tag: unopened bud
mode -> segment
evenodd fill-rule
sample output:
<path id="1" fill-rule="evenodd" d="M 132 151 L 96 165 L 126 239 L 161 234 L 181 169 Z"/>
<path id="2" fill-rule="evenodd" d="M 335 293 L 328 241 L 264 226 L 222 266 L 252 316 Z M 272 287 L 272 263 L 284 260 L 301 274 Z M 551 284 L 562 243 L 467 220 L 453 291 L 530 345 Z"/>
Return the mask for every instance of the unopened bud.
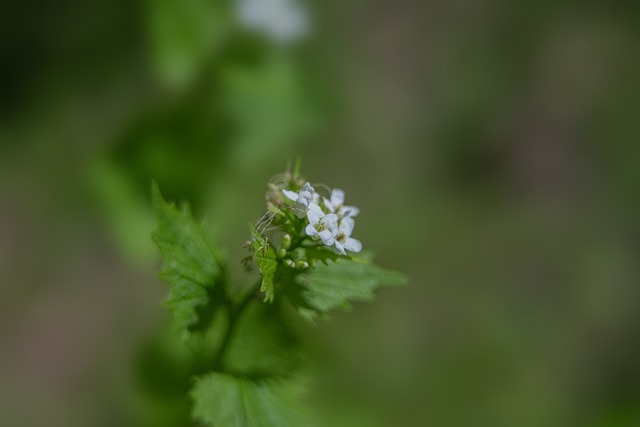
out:
<path id="1" fill-rule="evenodd" d="M 289 234 L 285 234 L 282 240 L 282 248 L 287 249 L 289 249 L 290 248 L 292 239 L 290 235 Z"/>
<path id="2" fill-rule="evenodd" d="M 301 260 L 298 260 L 295 265 L 297 269 L 305 269 L 309 268 L 309 263 L 305 261 Z"/>
<path id="3" fill-rule="evenodd" d="M 283 261 L 285 265 L 291 268 L 295 268 L 296 266 L 295 262 L 292 260 L 288 258 L 287 259 L 283 259 L 285 260 Z"/>
<path id="4" fill-rule="evenodd" d="M 279 248 L 278 254 L 277 254 L 279 258 L 284 258 L 286 256 L 287 252 L 285 248 L 281 248 L 280 250 Z"/>

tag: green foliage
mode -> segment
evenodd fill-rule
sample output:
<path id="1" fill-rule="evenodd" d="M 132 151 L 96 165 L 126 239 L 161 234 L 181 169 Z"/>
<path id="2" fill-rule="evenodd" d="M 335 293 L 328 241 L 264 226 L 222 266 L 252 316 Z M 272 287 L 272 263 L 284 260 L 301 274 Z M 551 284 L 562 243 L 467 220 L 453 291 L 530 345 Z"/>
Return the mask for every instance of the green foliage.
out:
<path id="1" fill-rule="evenodd" d="M 215 372 L 197 378 L 190 394 L 194 402 L 193 416 L 211 426 L 223 427 L 297 427 L 310 425 L 306 412 L 305 405 L 299 400 L 303 391 L 295 382 L 277 377 L 255 379 Z"/>
<path id="2" fill-rule="evenodd" d="M 246 164 L 256 164 L 306 135 L 314 128 L 317 113 L 308 101 L 305 85 L 297 71 L 295 62 L 284 55 L 262 55 L 257 52 L 249 53 L 252 48 L 242 54 L 248 55 L 248 59 L 225 62 L 220 68 L 220 83 L 224 89 L 220 95 L 220 102 L 228 112 L 235 130 L 233 141 L 234 157 L 243 160 L 237 166 L 242 168 Z"/>
<path id="3" fill-rule="evenodd" d="M 225 313 L 219 311 L 211 327 L 201 333 L 189 335 L 186 339 L 171 329 L 158 331 L 157 335 L 149 338 L 143 345 L 136 356 L 135 365 L 137 387 L 142 393 L 129 403 L 138 418 L 130 425 L 156 427 L 188 426 L 192 406 L 188 394 L 192 384 L 191 378 L 195 375 L 201 375 L 210 371 L 221 340 L 221 335 L 224 331 Z"/>
<path id="4" fill-rule="evenodd" d="M 152 189 L 153 204 L 158 225 L 152 236 L 163 255 L 165 263 L 159 277 L 169 284 L 171 291 L 165 303 L 174 315 L 175 324 L 183 344 L 179 351 L 166 350 L 148 352 L 145 365 L 149 368 L 144 380 L 158 396 L 158 401 L 176 402 L 175 408 L 169 405 L 169 415 L 182 416 L 188 390 L 192 401 L 190 416 L 198 422 L 215 427 L 264 427 L 311 426 L 306 406 L 301 399 L 302 390 L 292 373 L 298 370 L 303 359 L 298 338 L 289 325 L 291 310 L 284 309 L 288 300 L 304 318 L 328 314 L 332 309 L 348 307 L 351 301 L 370 300 L 376 287 L 404 283 L 404 276 L 372 264 L 370 254 L 340 255 L 330 247 L 321 246 L 304 232 L 306 220 L 292 213 L 293 206 L 278 208 L 278 198 L 271 194 L 272 204 L 256 226 L 251 225 L 250 258 L 258 267 L 261 277 L 253 287 L 234 294 L 224 278 L 221 261 L 215 249 L 209 245 L 201 227 L 193 218 L 187 205 L 179 210 L 174 204 L 166 203 L 154 182 Z M 279 241 L 270 232 L 276 229 L 287 234 Z M 258 291 L 264 293 L 263 304 L 258 300 Z M 186 334 L 199 329 L 202 334 Z M 170 375 L 160 373 L 166 369 Z"/>
<path id="5" fill-rule="evenodd" d="M 169 0 L 147 0 L 147 20 L 149 40 L 153 55 L 155 70 L 162 81 L 166 83 L 181 87 L 190 82 L 210 56 L 217 51 L 229 32 L 230 23 L 227 10 L 222 2 L 202 0 L 183 0 L 178 2 Z"/>
<path id="6" fill-rule="evenodd" d="M 278 304 L 251 304 L 238 319 L 235 333 L 232 341 L 223 363 L 230 372 L 250 376 L 279 375 L 283 376 L 288 374 L 300 365 L 301 357 L 297 337 L 283 321 Z"/>
<path id="7" fill-rule="evenodd" d="M 373 299 L 373 291 L 380 286 L 403 284 L 406 280 L 405 276 L 397 272 L 384 269 L 370 262 L 364 258 L 354 258 L 339 256 L 333 257 L 334 261 L 328 262 L 329 256 L 325 256 L 322 263 L 317 263 L 316 267 L 295 276 L 296 286 L 289 289 L 290 298 L 305 316 L 316 314 L 325 314 L 336 308 L 349 308 L 349 301 L 367 301 Z"/>
<path id="8" fill-rule="evenodd" d="M 155 182 L 152 187 L 152 197 L 157 226 L 152 236 L 163 256 L 164 264 L 158 276 L 170 286 L 170 293 L 165 302 L 166 307 L 173 312 L 175 325 L 178 331 L 183 332 L 204 328 L 211 313 L 207 308 L 214 308 L 212 299 L 219 297 L 219 290 L 214 289 L 222 279 L 222 272 L 214 251 L 207 242 L 200 226 L 193 218 L 187 205 L 180 210 L 172 203 L 167 203 L 163 198 Z"/>
<path id="9" fill-rule="evenodd" d="M 352 260 L 353 258 L 351 256 L 341 255 L 330 249 L 323 247 L 314 246 L 310 247 L 304 248 L 304 252 L 307 259 L 319 261 L 325 264 L 329 264 L 329 261 L 334 262 L 340 259 Z"/>

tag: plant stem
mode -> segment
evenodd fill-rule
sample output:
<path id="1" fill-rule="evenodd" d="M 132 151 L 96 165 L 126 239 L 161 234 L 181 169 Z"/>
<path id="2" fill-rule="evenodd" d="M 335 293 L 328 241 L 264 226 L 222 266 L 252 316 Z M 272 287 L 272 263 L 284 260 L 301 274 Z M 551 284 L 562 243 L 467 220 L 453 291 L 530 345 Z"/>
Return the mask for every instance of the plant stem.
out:
<path id="1" fill-rule="evenodd" d="M 234 331 L 238 323 L 238 319 L 261 286 L 262 279 L 259 279 L 256 283 L 239 302 L 236 306 L 229 304 L 228 310 L 229 312 L 229 323 L 217 355 L 214 362 L 214 369 L 220 371 L 222 370 L 222 364 L 224 356 L 228 349 Z"/>

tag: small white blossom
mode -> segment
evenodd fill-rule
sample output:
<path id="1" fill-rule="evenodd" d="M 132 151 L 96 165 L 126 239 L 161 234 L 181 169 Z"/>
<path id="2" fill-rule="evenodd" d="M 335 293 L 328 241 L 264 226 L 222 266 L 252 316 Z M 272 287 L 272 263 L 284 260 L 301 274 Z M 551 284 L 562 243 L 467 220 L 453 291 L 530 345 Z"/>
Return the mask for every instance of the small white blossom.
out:
<path id="1" fill-rule="evenodd" d="M 330 214 L 326 215 L 317 204 L 312 203 L 307 212 L 307 216 L 309 223 L 306 228 L 305 231 L 308 236 L 319 238 L 327 246 L 332 246 L 335 242 L 335 233 L 338 228 L 338 218 L 336 214 Z"/>
<path id="2" fill-rule="evenodd" d="M 294 210 L 296 214 L 299 218 L 303 218 L 307 213 L 308 209 L 314 198 L 315 192 L 314 188 L 307 182 L 303 186 L 301 190 L 297 193 L 293 191 L 287 190 L 282 190 L 285 196 L 296 203 Z"/>
<path id="3" fill-rule="evenodd" d="M 347 217 L 356 217 L 359 213 L 359 208 L 352 206 L 344 206 L 345 195 L 344 191 L 340 189 L 334 188 L 331 193 L 330 200 L 325 198 L 323 200 L 325 205 L 329 212 L 337 214 L 340 218 Z"/>
<path id="4" fill-rule="evenodd" d="M 318 222 L 321 218 L 322 218 L 327 215 L 326 214 L 323 210 L 316 202 L 312 201 L 309 205 L 307 212 L 307 218 L 311 224 Z"/>
<path id="5" fill-rule="evenodd" d="M 309 29 L 309 24 L 308 13 L 299 0 L 236 0 L 236 12 L 242 24 L 263 34 L 278 43 L 288 43 L 299 39 L 306 35 Z"/>
<path id="6" fill-rule="evenodd" d="M 334 243 L 336 248 L 341 254 L 346 255 L 345 250 L 352 252 L 360 252 L 362 248 L 362 243 L 358 240 L 351 237 L 355 224 L 355 220 L 350 217 L 344 217 L 333 231 Z"/>

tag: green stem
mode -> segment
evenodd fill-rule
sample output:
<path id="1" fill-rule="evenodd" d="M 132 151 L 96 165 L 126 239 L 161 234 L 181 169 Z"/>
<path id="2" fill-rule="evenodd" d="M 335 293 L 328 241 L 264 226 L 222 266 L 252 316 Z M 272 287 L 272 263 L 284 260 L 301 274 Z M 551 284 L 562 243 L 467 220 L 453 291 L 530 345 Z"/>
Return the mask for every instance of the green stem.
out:
<path id="1" fill-rule="evenodd" d="M 228 350 L 229 344 L 238 323 L 238 319 L 244 311 L 251 300 L 253 300 L 256 293 L 259 289 L 261 285 L 262 279 L 259 279 L 258 281 L 236 305 L 229 304 L 228 310 L 229 312 L 229 323 L 217 355 L 214 362 L 214 369 L 220 371 L 222 370 L 223 364 L 223 359 L 225 354 Z"/>

